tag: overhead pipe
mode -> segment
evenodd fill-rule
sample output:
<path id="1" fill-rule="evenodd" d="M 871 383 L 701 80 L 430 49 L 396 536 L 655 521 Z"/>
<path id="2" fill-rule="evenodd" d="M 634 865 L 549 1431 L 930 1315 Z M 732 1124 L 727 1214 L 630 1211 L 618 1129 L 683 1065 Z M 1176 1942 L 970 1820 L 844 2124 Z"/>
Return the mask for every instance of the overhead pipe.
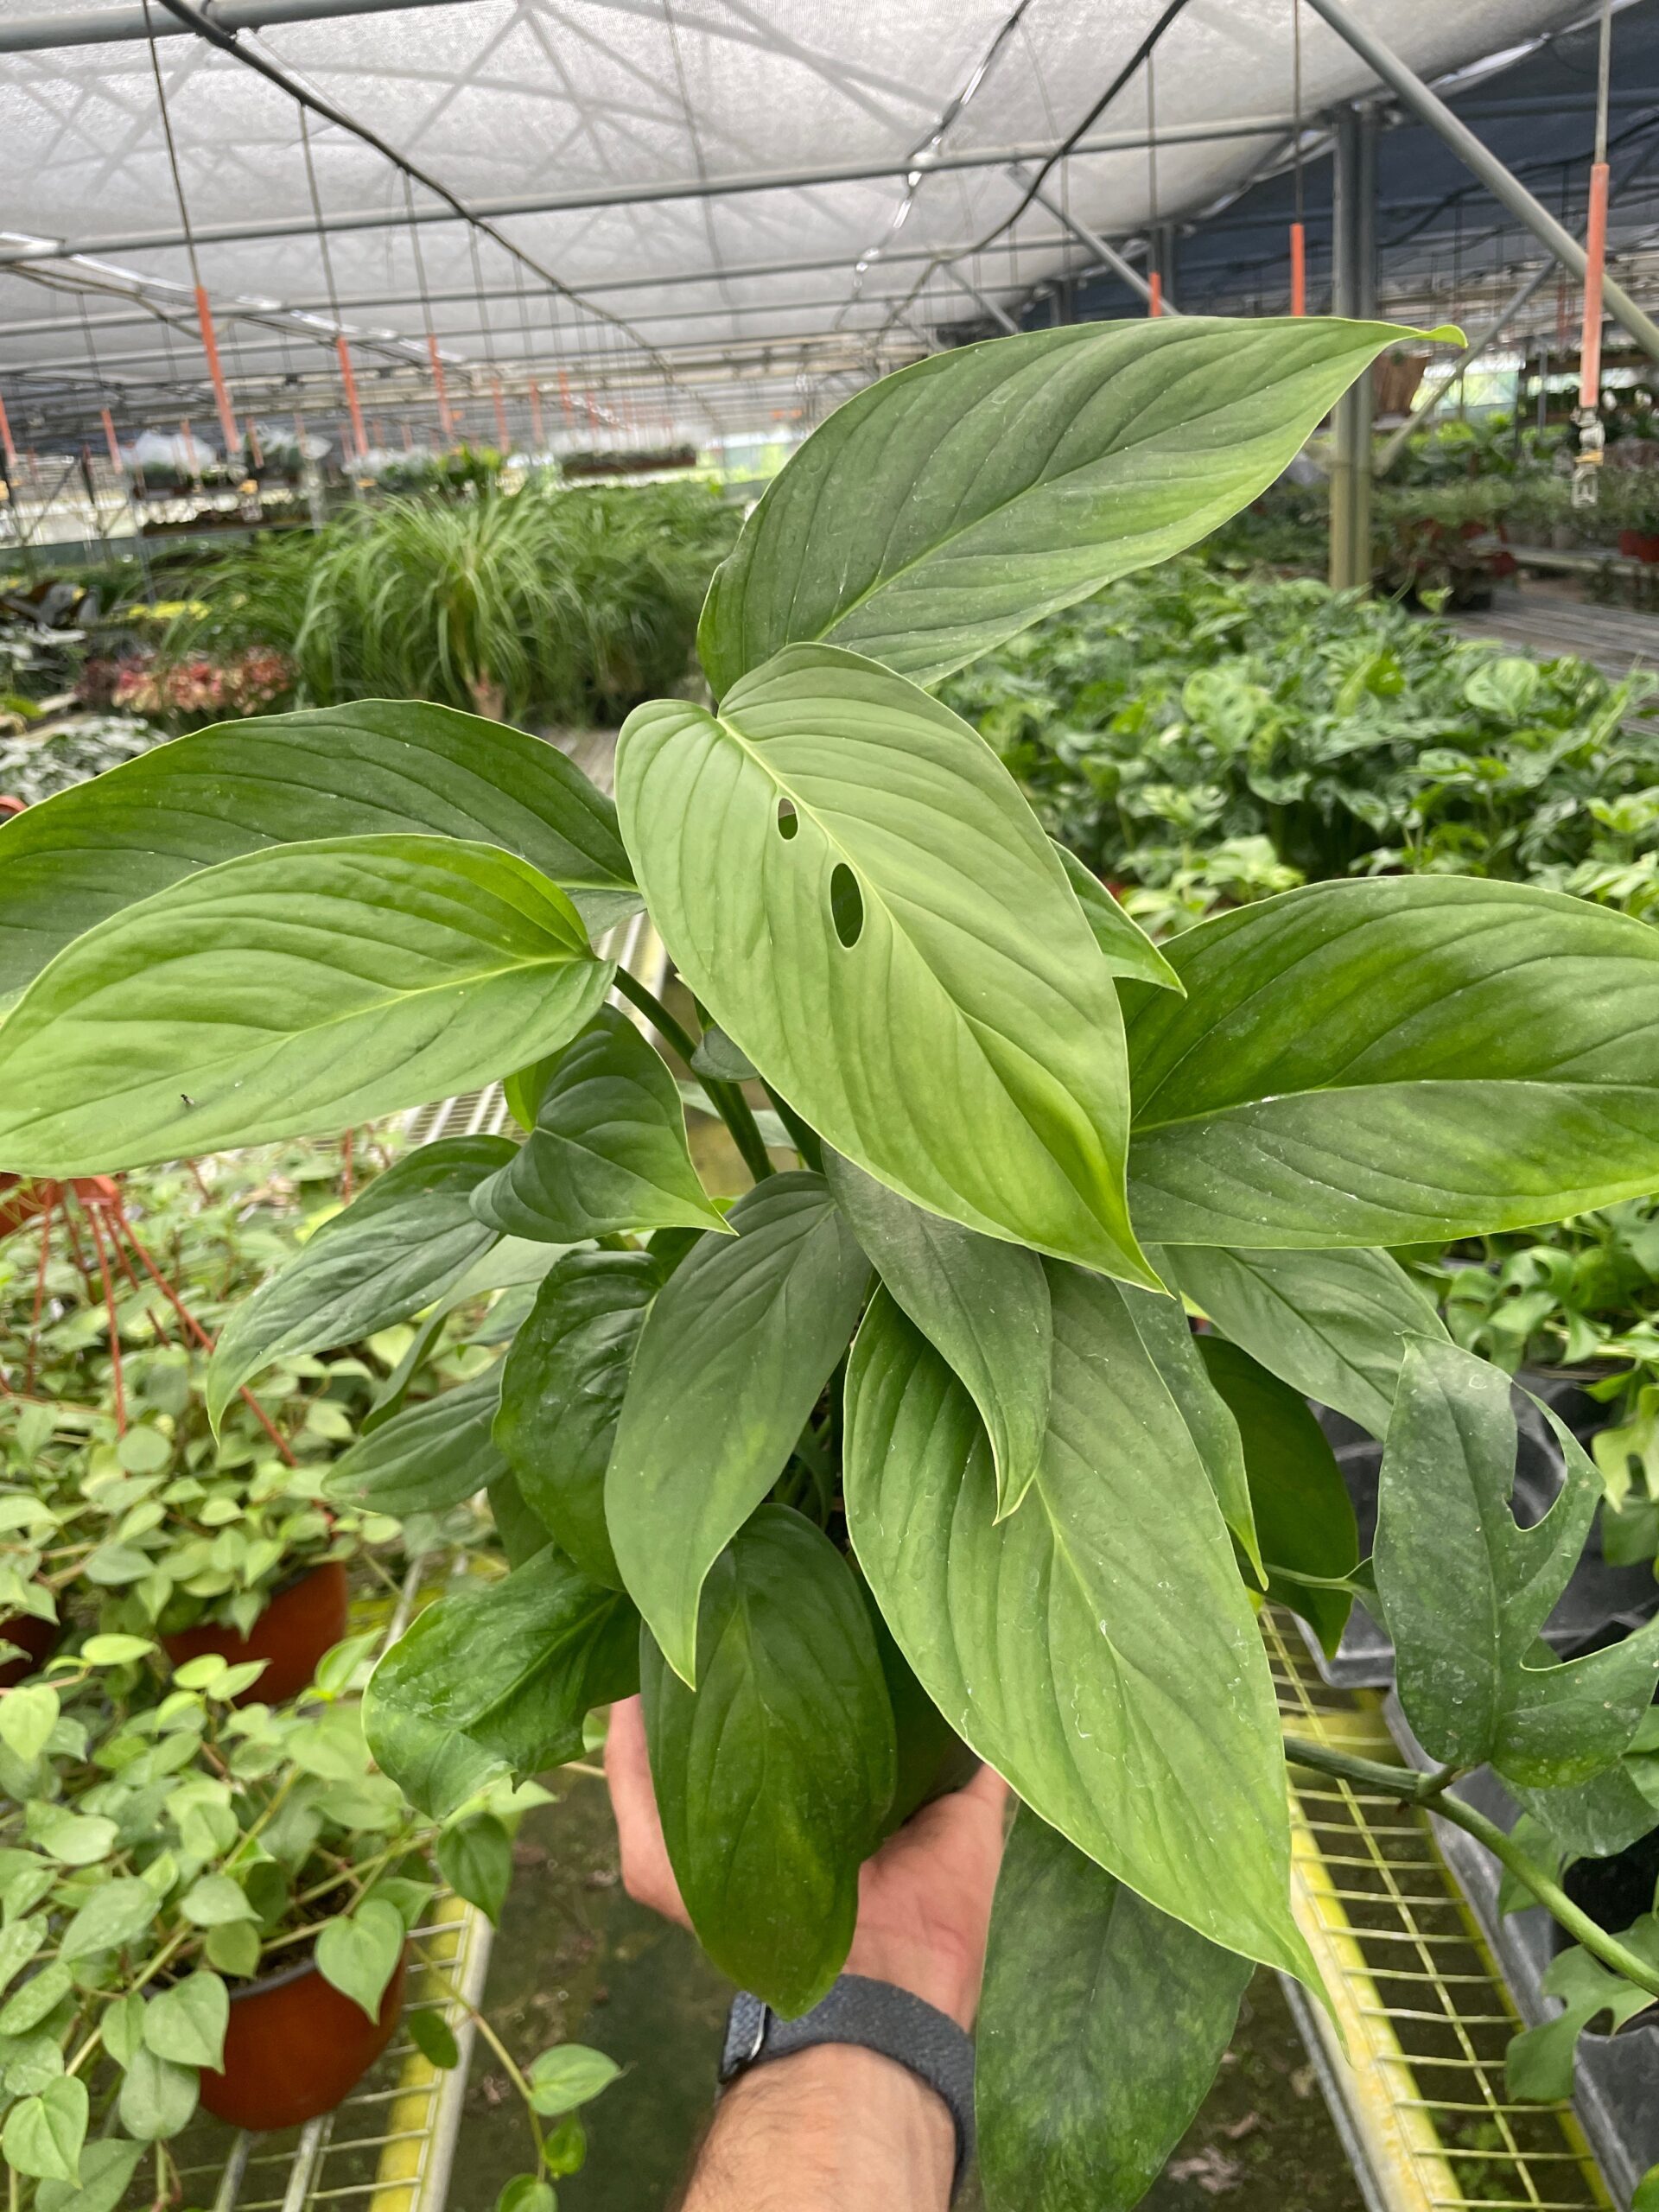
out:
<path id="1" fill-rule="evenodd" d="M 1421 122 L 1435 131 L 1500 204 L 1529 229 L 1581 283 L 1589 271 L 1586 249 L 1451 108 L 1370 29 L 1357 19 L 1344 0 L 1306 1 Z M 1612 279 L 1603 279 L 1605 307 L 1649 356 L 1659 360 L 1659 326 Z"/>
<path id="2" fill-rule="evenodd" d="M 148 14 L 141 3 L 29 15 L 0 24 L 0 52 L 45 51 L 62 47 L 130 41 L 186 35 L 186 27 L 175 21 Z M 209 0 L 206 10 L 216 27 L 230 34 L 293 22 L 332 19 L 442 5 L 471 5 L 474 0 Z"/>
<path id="3" fill-rule="evenodd" d="M 1154 287 L 1149 278 L 1134 267 L 1118 250 L 1077 217 L 1039 186 L 1032 194 L 1033 200 L 1061 222 L 1075 238 L 1137 293 L 1150 306 Z M 1161 314 L 1173 316 L 1180 313 L 1167 291 L 1160 287 Z M 1009 163 L 1010 175 L 1023 187 L 1030 182 L 1019 163 Z M 1168 127 L 1160 134 L 1164 143 L 1170 143 L 1171 130 Z"/>

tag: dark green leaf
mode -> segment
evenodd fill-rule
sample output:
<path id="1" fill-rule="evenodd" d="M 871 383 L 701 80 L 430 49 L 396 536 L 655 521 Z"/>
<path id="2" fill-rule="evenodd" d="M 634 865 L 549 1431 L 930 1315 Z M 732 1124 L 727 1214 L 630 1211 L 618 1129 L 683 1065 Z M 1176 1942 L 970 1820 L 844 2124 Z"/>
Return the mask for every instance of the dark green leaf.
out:
<path id="1" fill-rule="evenodd" d="M 1567 1463 L 1565 1484 L 1548 1512 L 1531 1528 L 1519 1527 L 1510 1509 L 1517 1440 L 1508 1376 L 1450 1344 L 1418 1342 L 1408 1351 L 1382 1464 L 1374 1567 L 1386 1624 L 1395 1643 L 1397 1693 L 1417 1738 L 1433 1758 L 1466 1767 L 1490 1760 L 1500 1773 L 1529 1787 L 1579 1784 L 1618 1761 L 1649 1706 L 1659 1675 L 1659 1621 L 1617 1643 L 1564 1664 L 1533 1664 L 1541 1630 L 1574 1569 L 1603 1490 L 1599 1476 L 1577 1441 L 1545 1410 Z"/>
<path id="2" fill-rule="evenodd" d="M 487 1485 L 487 1496 L 499 1540 L 511 1567 L 520 1567 L 553 1541 L 551 1533 L 526 1503 L 514 1473 L 507 1467 Z"/>
<path id="3" fill-rule="evenodd" d="M 581 922 L 563 893 L 525 863 L 496 849 L 440 839 L 391 836 L 339 839 L 258 851 L 194 874 L 102 923 L 58 956 L 27 991 L 0 1028 L 0 1151 L 16 1170 L 57 1176 L 94 1172 L 350 1125 L 484 1083 L 525 1052 L 550 1051 L 584 1024 L 602 1000 L 613 969 L 594 957 Z"/>
<path id="4" fill-rule="evenodd" d="M 511 1838 L 502 1822 L 491 1814 L 479 1813 L 445 1830 L 436 1844 L 437 1869 L 452 1891 L 485 1913 L 493 1924 L 499 1925 L 500 1911 L 512 1878 L 512 1849 Z"/>
<path id="5" fill-rule="evenodd" d="M 443 1140 L 420 1147 L 388 1168 L 350 1206 L 322 1224 L 299 1251 L 238 1307 L 219 1338 L 207 1373 L 207 1404 L 215 1428 L 238 1387 L 278 1357 L 353 1343 L 415 1313 L 442 1295 L 492 1244 L 494 1232 L 475 1217 L 468 1202 L 473 1192 L 513 1156 L 514 1147 L 505 1139 L 480 1135 Z"/>
<path id="6" fill-rule="evenodd" d="M 1433 1302 L 1389 1255 L 1377 1250 L 1230 1250 L 1196 1245 L 1173 1245 L 1158 1250 L 1160 1268 L 1227 1337 L 1300 1394 L 1343 1414 L 1381 1440 L 1386 1431 L 1404 1352 L 1413 1336 L 1444 1338 L 1445 1329 Z"/>
<path id="7" fill-rule="evenodd" d="M 797 1172 L 773 1176 L 741 1199 L 729 1216 L 736 1237 L 707 1237 L 657 1295 L 640 1335 L 605 1483 L 605 1513 L 622 1579 L 670 1663 L 686 1681 L 695 1681 L 699 1591 L 715 1558 L 772 1488 L 851 1335 L 868 1280 L 868 1268 L 821 1176 Z"/>
<path id="8" fill-rule="evenodd" d="M 1151 1902 L 1228 1948 L 1314 1978 L 1288 1904 L 1289 1840 L 1279 1724 L 1262 1647 L 1213 1490 L 1183 1421 L 1136 1333 L 1117 1286 L 1077 1270 L 1051 1265 L 1055 1357 L 1049 1433 L 1037 1480 L 1019 1511 L 998 1524 L 988 1445 L 968 1395 L 884 1293 L 878 1293 L 861 1329 L 849 1370 L 845 1486 L 849 1525 L 860 1561 L 901 1649 L 948 1722 L 1007 1777 L 1032 1808 Z"/>
<path id="9" fill-rule="evenodd" d="M 1232 911 L 1172 939 L 1166 949 L 1187 998 L 1125 984 L 1135 1104 L 1130 1170 L 1135 1220 L 1147 1237 L 1170 1243 L 1307 1248 L 1436 1242 L 1548 1221 L 1659 1185 L 1659 933 L 1627 915 L 1522 883 L 1427 875 L 1317 885 Z"/>
<path id="10" fill-rule="evenodd" d="M 348 1448 L 329 1470 L 324 1486 L 328 1497 L 370 1510 L 402 1517 L 418 1511 L 438 1511 L 463 1501 L 497 1479 L 505 1465 L 491 1436 L 501 1391 L 502 1369 L 499 1362 L 475 1376 L 395 1415 Z"/>
<path id="11" fill-rule="evenodd" d="M 1230 2035 L 1251 1964 L 1155 1910 L 1022 1806 L 1005 1851 L 995 1900 L 979 2025 L 976 2097 L 982 2182 L 991 2212 L 1128 2212 L 1156 2177 L 1206 2094 Z"/>
<path id="12" fill-rule="evenodd" d="M 532 1772 L 581 1755 L 582 1719 L 593 1707 L 632 1694 L 638 1684 L 638 1615 L 625 1597 L 589 1580 L 550 1545 L 497 1585 L 460 1590 L 428 1607 L 381 1661 L 365 1695 L 365 1730 L 375 1760 L 422 1809 L 440 1819 L 456 1808 L 488 1779 L 505 1770 Z"/>
<path id="13" fill-rule="evenodd" d="M 854 649 L 930 683 L 1051 613 L 1199 539 L 1271 485 L 1352 379 L 1403 333 L 1398 327 L 1340 320 L 1185 318 L 1065 326 L 939 353 L 877 383 L 839 408 L 804 443 L 764 495 L 711 588 L 699 630 L 698 652 L 717 697 L 785 645 L 821 639 Z"/>
<path id="14" fill-rule="evenodd" d="M 1567 2100 L 1573 2093 L 1576 2047 L 1579 2036 L 1600 2015 L 1606 2014 L 1613 2031 L 1654 2004 L 1653 1998 L 1576 1946 L 1560 1953 L 1548 1967 L 1542 1981 L 1543 1993 L 1563 2001 L 1564 2010 L 1554 2018 L 1513 2037 L 1506 2052 L 1506 2085 L 1511 2097 L 1551 2102 Z M 1659 1920 L 1647 1914 L 1621 1938 L 1654 1967 L 1659 1967 Z"/>
<path id="15" fill-rule="evenodd" d="M 506 849 L 567 888 L 589 926 L 598 931 L 639 906 L 611 804 L 556 747 L 492 721 L 420 702 L 364 702 L 283 715 L 239 720 L 187 735 L 29 809 L 0 830 L 0 999 L 25 982 L 71 940 L 109 916 L 194 871 L 266 846 L 344 836 L 429 833 Z"/>
<path id="16" fill-rule="evenodd" d="M 551 2186 L 534 2175 L 524 2174 L 512 2177 L 504 2184 L 496 2199 L 494 2212 L 556 2212 L 556 2196 Z"/>
<path id="17" fill-rule="evenodd" d="M 986 1425 L 996 1472 L 1000 1515 L 1017 1507 L 1034 1475 L 1047 1423 L 1052 1335 L 1049 1292 L 1040 1258 L 1024 1248 L 987 1237 L 916 1206 L 830 1150 L 825 1156 L 826 1175 L 836 1200 L 894 1300 L 963 1383 Z"/>
<path id="18" fill-rule="evenodd" d="M 753 1065 L 719 1027 L 712 1025 L 705 1029 L 693 1052 L 690 1065 L 693 1074 L 715 1081 L 744 1083 L 755 1079 L 756 1071 Z"/>
<path id="19" fill-rule="evenodd" d="M 900 677 L 854 655 L 817 645 L 796 647 L 741 682 L 716 718 L 688 702 L 657 702 L 630 716 L 618 747 L 618 797 L 626 836 L 658 926 L 687 984 L 776 1090 L 836 1150 L 913 1201 L 970 1227 L 1150 1283 L 1124 1207 L 1126 1094 L 1118 996 L 1062 865 L 1006 769 L 969 726 Z"/>
<path id="20" fill-rule="evenodd" d="M 459 2064 L 460 2054 L 455 2035 L 440 2012 L 422 2007 L 410 2011 L 406 2020 L 411 2039 L 431 2064 L 441 2070 L 451 2070 Z"/>
<path id="21" fill-rule="evenodd" d="M 642 1639 L 641 1671 L 651 1764 L 667 1849 L 687 1909 L 703 1945 L 723 1971 L 790 2017 L 806 2011 L 825 1993 L 845 1961 L 856 1917 L 859 1864 L 875 1847 L 894 1786 L 894 1730 L 884 1680 L 863 1602 L 847 1565 L 814 1525 L 785 1507 L 767 1506 L 753 1515 L 709 1573 L 698 1639 L 697 1689 L 688 1689 L 646 1635 Z"/>
<path id="22" fill-rule="evenodd" d="M 620 1578 L 605 1519 L 605 1476 L 639 1333 L 664 1271 L 654 1253 L 589 1251 L 566 1255 L 547 1275 L 504 1361 L 494 1440 L 512 1467 L 525 1503 L 575 1562 L 596 1580 L 620 1586 Z"/>
<path id="23" fill-rule="evenodd" d="M 631 1020 L 607 1006 L 560 1055 L 541 1090 L 534 1125 L 524 1144 L 508 1153 L 508 1163 L 474 1192 L 472 1203 L 478 1219 L 503 1232 L 565 1245 L 606 1234 L 676 1226 L 722 1230 L 725 1219 L 703 1192 L 687 1149 L 683 1111 L 672 1074 Z"/>
<path id="24" fill-rule="evenodd" d="M 1230 1342 L 1209 1334 L 1195 1340 L 1211 1382 L 1230 1408 L 1241 1435 L 1257 1536 L 1268 1573 L 1268 1596 L 1301 1616 L 1313 1628 L 1328 1656 L 1335 1653 L 1351 1608 L 1351 1594 L 1299 1581 L 1298 1573 L 1330 1581 L 1351 1575 L 1359 1560 L 1357 1529 L 1352 1503 L 1331 1446 L 1303 1397 Z"/>

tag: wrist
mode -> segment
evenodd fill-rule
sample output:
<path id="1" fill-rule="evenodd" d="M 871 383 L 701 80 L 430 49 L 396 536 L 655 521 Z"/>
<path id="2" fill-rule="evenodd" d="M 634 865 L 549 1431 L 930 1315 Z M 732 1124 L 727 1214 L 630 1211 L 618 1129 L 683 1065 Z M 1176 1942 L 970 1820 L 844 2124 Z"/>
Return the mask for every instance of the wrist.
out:
<path id="1" fill-rule="evenodd" d="M 846 2207 L 890 2202 L 896 2176 L 904 2179 L 899 2199 L 915 2212 L 946 2212 L 957 2161 L 957 2130 L 939 2094 L 901 2064 L 863 2046 L 823 2044 L 790 2054 L 747 2071 L 725 2091 L 683 2212 L 709 2212 L 741 2202 L 747 2212 L 846 2212 Z"/>
<path id="2" fill-rule="evenodd" d="M 903 1931 L 858 1929 L 842 1971 L 903 1989 L 943 2013 L 967 2033 L 972 2033 L 980 1992 L 980 1964 L 928 1936 L 907 1936 Z"/>

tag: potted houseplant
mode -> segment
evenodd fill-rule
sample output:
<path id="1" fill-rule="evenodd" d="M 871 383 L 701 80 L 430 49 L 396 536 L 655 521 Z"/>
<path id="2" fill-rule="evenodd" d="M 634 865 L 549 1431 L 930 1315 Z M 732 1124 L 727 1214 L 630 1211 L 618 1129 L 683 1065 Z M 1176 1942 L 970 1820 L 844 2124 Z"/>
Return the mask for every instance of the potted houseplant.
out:
<path id="1" fill-rule="evenodd" d="M 1313 885 L 1216 917 L 1156 949 L 1084 869 L 1066 865 L 988 747 L 926 688 L 1036 620 L 1192 541 L 1271 483 L 1353 375 L 1403 334 L 1375 323 L 1184 319 L 1034 332 L 933 357 L 858 395 L 812 435 L 766 493 L 709 594 L 698 647 L 720 712 L 677 698 L 639 709 L 622 734 L 615 812 L 560 756 L 496 723 L 378 702 L 198 734 L 0 829 L 0 897 L 22 995 L 0 1032 L 0 1154 L 59 1175 L 362 1118 L 505 1077 L 531 1133 L 509 1160 L 470 1164 L 469 1210 L 487 1230 L 563 1249 L 501 1363 L 489 1448 L 409 1450 L 430 1486 L 485 1484 L 519 1562 L 502 1583 L 447 1596 L 378 1663 L 365 1709 L 377 1756 L 435 1820 L 495 1777 L 571 1755 L 588 1709 L 642 1685 L 656 1792 L 681 1893 L 714 1957 L 785 2012 L 810 2006 L 846 1957 L 858 1882 L 923 1733 L 960 1735 L 1022 1798 L 994 1918 L 978 2094 L 991 2203 L 1132 2204 L 1185 2126 L 1223 2051 L 1252 1960 L 1318 1980 L 1290 1905 L 1284 1750 L 1250 1597 L 1266 1586 L 1337 1629 L 1357 1576 L 1351 1515 L 1302 1398 L 1349 1408 L 1376 1433 L 1509 1382 L 1455 1346 L 1385 1248 L 1485 1233 L 1604 1204 L 1659 1183 L 1659 939 L 1627 917 L 1526 885 L 1440 877 Z M 1541 1729 L 1530 1771 L 1543 1787 L 1623 1758 L 1656 1663 L 1646 1632 L 1589 1664 L 1603 1714 L 1584 1747 Z M 692 1172 L 669 1066 L 607 996 L 630 1000 L 725 1119 L 756 1185 L 726 1211 Z M 1401 1650 L 1467 1624 L 1435 1549 L 1408 1545 L 1382 1601 Z M 645 904 L 690 995 L 675 1008 L 594 953 L 591 934 Z M 200 775 L 232 778 L 240 801 L 160 854 L 150 824 Z M 123 856 L 119 881 L 81 890 L 67 863 L 92 808 Z M 1450 1786 L 1491 1749 L 1472 1720 L 1425 1783 L 1448 1819 L 1477 1821 Z M 1521 1618 L 1487 1721 L 1530 1686 Z M 1573 1932 L 1640 1985 L 1648 1968 L 1578 1914 Z M 754 1116 L 763 1100 L 798 1163 L 779 1172 Z M 1220 1351 L 1198 1351 L 1176 1292 L 1211 1315 Z M 1033 1949 L 1084 1968 L 1053 1988 L 1025 1969 Z M 402 1239 L 429 1235 L 434 1201 L 409 1192 Z M 1178 2035 L 1124 2034 L 1124 2021 L 1166 2021 L 1179 1987 Z M 104 1095 L 118 1006 L 123 1086 Z"/>
<path id="2" fill-rule="evenodd" d="M 4 1897 L 3 2153 L 14 2176 L 83 2186 L 130 2173 L 149 2144 L 161 2162 L 198 2107 L 239 2127 L 287 2128 L 334 2107 L 381 2055 L 397 2024 L 410 1942 L 439 1879 L 495 1916 L 510 1878 L 514 1792 L 494 1788 L 446 1823 L 420 1816 L 368 1758 L 352 1683 L 365 1671 L 373 1634 L 337 1646 L 324 1663 L 319 1693 L 296 1708 L 243 1702 L 258 1668 L 200 1656 L 162 1679 L 156 1647 L 137 1636 L 94 1634 L 42 1679 L 0 1696 L 0 1896 Z M 511 2074 L 525 2093 L 538 2147 L 541 2114 L 568 2111 L 616 2071 L 597 2054 L 558 2050 Z M 416 2039 L 442 2063 L 454 2063 L 454 2038 L 441 2018 L 422 2017 Z"/>

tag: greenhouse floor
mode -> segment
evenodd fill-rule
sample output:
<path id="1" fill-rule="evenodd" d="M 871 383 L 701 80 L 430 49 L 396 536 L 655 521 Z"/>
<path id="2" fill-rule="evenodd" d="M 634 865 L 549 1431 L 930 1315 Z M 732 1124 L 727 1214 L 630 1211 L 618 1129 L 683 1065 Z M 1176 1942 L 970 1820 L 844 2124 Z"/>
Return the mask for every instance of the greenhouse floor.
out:
<path id="1" fill-rule="evenodd" d="M 1576 579 L 1531 577 L 1498 586 L 1491 610 L 1453 614 L 1454 626 L 1467 635 L 1494 639 L 1545 656 L 1572 653 L 1588 660 L 1617 680 L 1636 668 L 1659 674 L 1659 614 L 1626 607 L 1591 601 Z"/>

